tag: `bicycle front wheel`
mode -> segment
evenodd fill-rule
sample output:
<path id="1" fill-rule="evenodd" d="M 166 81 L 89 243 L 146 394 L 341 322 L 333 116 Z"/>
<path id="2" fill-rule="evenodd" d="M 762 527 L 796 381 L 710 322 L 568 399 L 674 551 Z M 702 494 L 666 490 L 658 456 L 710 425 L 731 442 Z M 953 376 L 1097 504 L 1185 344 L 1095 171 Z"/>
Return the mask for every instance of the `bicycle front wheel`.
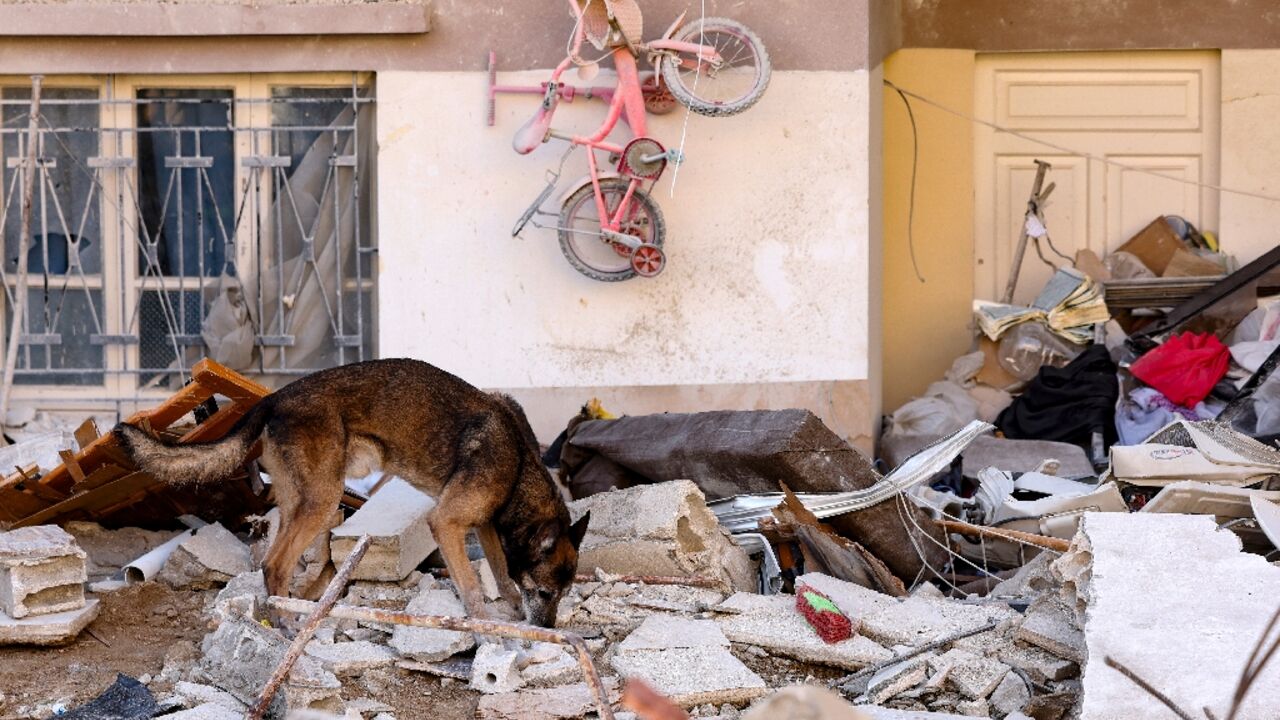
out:
<path id="1" fill-rule="evenodd" d="M 692 21 L 678 32 L 674 39 L 714 48 L 723 62 L 716 68 L 687 53 L 681 53 L 673 58 L 665 58 L 662 67 L 663 78 L 673 96 L 693 111 L 703 115 L 719 117 L 741 113 L 755 104 L 767 88 L 771 73 L 771 62 L 763 43 L 755 33 L 740 23 L 724 18 L 708 18 Z"/>
<path id="2" fill-rule="evenodd" d="M 587 184 L 571 195 L 562 208 L 559 224 L 559 239 L 562 252 L 573 267 L 586 276 L 599 281 L 612 282 L 630 279 L 636 275 L 631 263 L 631 249 L 623 244 L 610 241 L 602 236 L 601 229 L 607 220 L 600 218 L 592 184 Z M 632 196 L 626 213 L 621 222 L 620 232 L 633 236 L 640 242 L 661 246 L 665 235 L 665 223 L 660 210 L 648 193 L 637 187 Z M 629 188 L 629 181 L 621 178 L 606 178 L 599 181 L 607 213 L 612 218 Z"/>

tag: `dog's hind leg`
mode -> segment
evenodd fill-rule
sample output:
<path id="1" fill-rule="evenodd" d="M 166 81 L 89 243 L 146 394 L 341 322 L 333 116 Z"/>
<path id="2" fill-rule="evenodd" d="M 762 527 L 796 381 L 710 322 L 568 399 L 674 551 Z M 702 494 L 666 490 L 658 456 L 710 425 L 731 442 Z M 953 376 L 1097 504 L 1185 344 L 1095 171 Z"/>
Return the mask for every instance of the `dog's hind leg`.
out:
<path id="1" fill-rule="evenodd" d="M 519 614 L 522 610 L 522 598 L 518 587 L 509 574 L 504 550 L 496 530 L 491 523 L 487 523 L 475 529 L 476 535 L 482 547 L 490 569 L 493 574 L 503 598 L 512 605 L 513 609 Z"/>
<path id="2" fill-rule="evenodd" d="M 280 527 L 264 562 L 264 574 L 268 593 L 288 598 L 293 572 L 304 551 L 328 525 L 328 521 L 341 499 L 343 484 L 341 457 L 331 449 L 291 447 L 287 462 L 273 463 L 272 483 L 280 513 Z"/>

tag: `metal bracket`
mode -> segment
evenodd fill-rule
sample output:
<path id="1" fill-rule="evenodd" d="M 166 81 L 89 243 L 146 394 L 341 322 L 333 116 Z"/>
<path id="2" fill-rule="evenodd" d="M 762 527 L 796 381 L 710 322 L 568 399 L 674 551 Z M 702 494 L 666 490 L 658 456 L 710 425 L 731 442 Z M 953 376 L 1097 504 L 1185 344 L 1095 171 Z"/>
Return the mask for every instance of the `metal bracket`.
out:
<path id="1" fill-rule="evenodd" d="M 99 346 L 106 345 L 137 345 L 140 341 L 139 337 L 134 335 L 120 335 L 92 334 L 89 338 L 90 344 Z"/>
<path id="2" fill-rule="evenodd" d="M 171 334 L 166 337 L 171 342 L 185 346 L 198 346 L 203 345 L 204 341 L 201 335 L 181 334 Z"/>
<path id="3" fill-rule="evenodd" d="M 353 155 L 343 155 L 341 156 L 334 156 L 329 159 L 329 165 L 336 167 L 355 167 L 357 164 L 357 158 Z"/>
<path id="4" fill-rule="evenodd" d="M 50 346 L 62 344 L 62 335 L 58 333 L 32 334 L 24 334 L 20 334 L 19 341 L 20 345 Z"/>
<path id="5" fill-rule="evenodd" d="M 171 156 L 164 158 L 164 166 L 169 169 L 182 168 L 211 168 L 213 165 L 213 158 L 205 156 Z"/>
<path id="6" fill-rule="evenodd" d="M 292 335 L 261 335 L 256 338 L 256 345 L 263 347 L 294 347 L 296 337 Z"/>
<path id="7" fill-rule="evenodd" d="M 287 168 L 292 166 L 292 158 L 288 156 L 262 155 L 250 155 L 242 158 L 241 163 L 243 167 L 254 168 Z"/>
<path id="8" fill-rule="evenodd" d="M 135 159 L 131 157 L 119 156 L 96 156 L 88 158 L 87 163 L 90 168 L 131 168 L 135 167 L 136 163 Z"/>
<path id="9" fill-rule="evenodd" d="M 361 345 L 361 337 L 358 335 L 334 335 L 334 344 L 339 347 L 357 347 Z"/>
<path id="10" fill-rule="evenodd" d="M 7 159 L 7 167 L 10 169 L 24 168 L 29 165 L 29 161 L 24 157 L 11 157 Z M 41 157 L 36 159 L 37 166 L 47 168 L 57 168 L 56 158 L 51 157 Z"/>

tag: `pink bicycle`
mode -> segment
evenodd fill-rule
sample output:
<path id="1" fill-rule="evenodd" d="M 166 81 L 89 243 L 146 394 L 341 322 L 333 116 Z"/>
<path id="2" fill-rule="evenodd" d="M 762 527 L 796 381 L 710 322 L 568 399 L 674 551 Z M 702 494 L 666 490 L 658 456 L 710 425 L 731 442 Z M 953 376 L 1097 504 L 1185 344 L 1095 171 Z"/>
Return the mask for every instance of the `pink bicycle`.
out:
<path id="1" fill-rule="evenodd" d="M 708 18 L 685 24 L 683 13 L 659 39 L 641 44 L 642 18 L 634 0 L 569 0 L 576 20 L 567 57 L 556 67 L 549 81 L 536 86 L 497 86 L 494 54 L 489 55 L 489 124 L 493 126 L 497 93 L 542 94 L 542 102 L 536 114 L 514 135 L 513 148 L 524 155 L 553 138 L 570 143 L 556 171 L 548 171 L 547 186 L 517 221 L 512 233 L 516 237 L 535 216 L 559 217 L 555 225 L 563 254 L 576 270 L 600 282 L 657 276 L 665 267 L 663 215 L 650 192 L 669 163 L 682 163 L 683 157 L 648 135 L 646 111 L 661 115 L 674 109 L 676 101 L 702 115 L 721 117 L 740 113 L 757 102 L 767 87 L 772 67 L 763 44 L 753 32 L 735 20 Z M 550 127 L 559 101 L 572 102 L 577 96 L 602 99 L 610 104 L 605 122 L 590 136 L 561 132 Z M 612 57 L 617 79 L 613 86 L 574 87 L 561 81 L 562 74 L 572 65 L 579 66 L 579 75 L 589 82 L 599 64 L 579 56 L 585 39 Z M 588 174 L 568 187 L 557 213 L 541 209 L 557 188 L 566 159 L 578 146 L 587 148 Z M 623 118 L 634 138 L 622 145 L 606 140 Z M 606 151 L 615 170 L 601 169 L 595 152 Z M 645 56 L 654 70 L 640 72 L 637 61 Z"/>

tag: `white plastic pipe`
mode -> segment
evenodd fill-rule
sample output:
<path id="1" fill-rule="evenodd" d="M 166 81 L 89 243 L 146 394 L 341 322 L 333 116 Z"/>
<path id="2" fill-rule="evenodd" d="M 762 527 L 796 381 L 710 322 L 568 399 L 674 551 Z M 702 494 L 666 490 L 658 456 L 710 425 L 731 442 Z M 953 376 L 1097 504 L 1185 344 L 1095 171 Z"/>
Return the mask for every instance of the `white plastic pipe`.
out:
<path id="1" fill-rule="evenodd" d="M 124 567 L 124 575 L 126 583 L 132 585 L 150 580 L 159 572 L 169 557 L 180 544 L 193 536 L 195 530 L 189 530 L 180 534 L 136 559 Z"/>

